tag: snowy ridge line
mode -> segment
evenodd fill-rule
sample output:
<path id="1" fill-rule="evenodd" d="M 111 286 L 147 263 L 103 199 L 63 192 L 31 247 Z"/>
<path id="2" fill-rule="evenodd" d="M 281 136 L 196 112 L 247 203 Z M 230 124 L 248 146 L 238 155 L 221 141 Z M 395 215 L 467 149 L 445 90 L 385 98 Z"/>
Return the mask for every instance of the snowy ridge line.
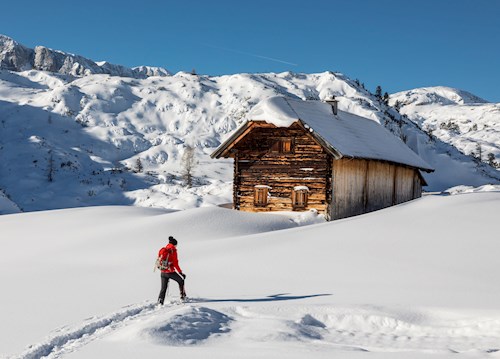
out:
<path id="1" fill-rule="evenodd" d="M 13 359 L 35 359 L 45 357 L 54 358 L 68 352 L 73 351 L 79 347 L 88 343 L 94 339 L 95 335 L 107 329 L 113 329 L 117 326 L 125 321 L 134 319 L 140 316 L 148 314 L 158 309 L 156 303 L 150 302 L 142 304 L 131 305 L 120 311 L 99 317 L 92 317 L 88 319 L 81 325 L 68 329 L 64 327 L 57 330 L 43 342 L 32 345 L 25 351 L 19 355 L 10 357 Z"/>

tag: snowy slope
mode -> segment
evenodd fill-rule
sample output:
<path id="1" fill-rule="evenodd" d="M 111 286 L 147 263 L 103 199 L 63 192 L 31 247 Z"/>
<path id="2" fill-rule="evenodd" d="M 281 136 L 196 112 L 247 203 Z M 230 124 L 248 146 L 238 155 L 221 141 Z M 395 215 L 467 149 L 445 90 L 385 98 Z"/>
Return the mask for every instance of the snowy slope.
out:
<path id="1" fill-rule="evenodd" d="M 497 162 L 500 169 L 500 104 L 490 103 L 464 91 L 446 87 L 430 87 L 428 88 L 420 88 L 391 95 L 390 104 L 394 106 L 398 103 L 401 112 L 417 123 L 425 130 L 445 142 L 451 144 L 464 153 L 478 157 L 481 150 L 481 161 L 489 162 L 488 154 L 493 154 L 491 161 Z"/>
<path id="2" fill-rule="evenodd" d="M 340 73 L 298 74 L 288 72 L 279 74 L 240 74 L 216 77 L 178 73 L 173 76 L 157 76 L 137 78 L 88 73 L 81 77 L 36 70 L 17 71 L 0 70 L 0 189 L 23 211 L 28 211 L 96 205 L 128 205 L 182 209 L 226 203 L 232 201 L 232 160 L 213 160 L 208 157 L 222 141 L 245 120 L 248 113 L 257 103 L 272 96 L 283 95 L 298 99 L 322 100 L 335 95 L 339 100 L 339 109 L 377 121 L 401 138 L 437 171 L 424 176 L 429 184 L 428 191 L 440 191 L 456 185 L 478 186 L 499 181 L 500 173 L 486 164 L 479 164 L 453 147 L 428 135 L 410 120 L 402 119 L 398 113 L 385 105 L 355 82 Z M 197 164 L 194 169 L 194 185 L 187 189 L 183 176 L 184 169 L 182 159 L 187 146 L 194 147 Z"/>
<path id="3" fill-rule="evenodd" d="M 61 357 L 66 358 L 150 358 L 165 355 L 190 358 L 277 358 L 330 358 L 334 356 L 345 358 L 498 358 L 500 333 L 499 242 L 496 235 L 497 214 L 500 209 L 500 187 L 481 188 L 487 192 L 442 196 L 429 196 L 391 208 L 344 220 L 296 228 L 297 222 L 287 214 L 277 215 L 245 213 L 213 207 L 176 212 L 130 207 L 100 207 L 17 214 L 1 216 L 0 282 L 2 286 L 0 338 L 0 356 L 19 358 Z M 180 266 L 187 274 L 187 292 L 197 301 L 181 306 L 175 305 L 156 308 L 154 304 L 159 288 L 159 274 L 152 271 L 154 256 L 169 234 L 179 239 Z M 173 301 L 179 296 L 175 284 L 168 290 Z M 303 223 L 311 223 L 315 217 L 311 216 Z"/>

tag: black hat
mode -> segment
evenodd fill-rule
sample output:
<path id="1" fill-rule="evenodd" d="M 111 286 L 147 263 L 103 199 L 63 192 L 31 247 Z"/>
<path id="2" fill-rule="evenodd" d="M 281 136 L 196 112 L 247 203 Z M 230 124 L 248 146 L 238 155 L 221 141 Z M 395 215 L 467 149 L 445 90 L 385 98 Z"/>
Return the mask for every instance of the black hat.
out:
<path id="1" fill-rule="evenodd" d="M 172 245 L 177 245 L 178 242 L 177 241 L 173 236 L 169 236 L 169 243 L 174 244 Z"/>

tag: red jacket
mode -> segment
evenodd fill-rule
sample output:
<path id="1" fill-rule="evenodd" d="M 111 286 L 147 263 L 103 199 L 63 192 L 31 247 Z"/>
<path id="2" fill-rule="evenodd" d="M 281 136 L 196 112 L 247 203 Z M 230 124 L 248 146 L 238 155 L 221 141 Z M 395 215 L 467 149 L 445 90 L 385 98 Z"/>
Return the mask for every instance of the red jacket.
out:
<path id="1" fill-rule="evenodd" d="M 172 273 L 176 271 L 179 273 L 183 273 L 179 266 L 178 261 L 177 251 L 174 245 L 170 243 L 165 247 L 161 248 L 158 254 L 162 261 L 166 260 L 168 256 L 168 258 L 169 266 L 165 269 L 160 272 L 167 273 Z"/>

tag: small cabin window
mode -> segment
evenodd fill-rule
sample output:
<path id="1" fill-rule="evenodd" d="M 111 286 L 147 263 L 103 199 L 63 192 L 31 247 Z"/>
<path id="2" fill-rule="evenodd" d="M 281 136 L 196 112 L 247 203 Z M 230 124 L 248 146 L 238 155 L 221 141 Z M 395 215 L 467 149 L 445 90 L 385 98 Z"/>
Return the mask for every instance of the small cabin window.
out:
<path id="1" fill-rule="evenodd" d="M 303 186 L 298 186 L 293 189 L 292 194 L 292 204 L 294 209 L 298 209 L 307 207 L 308 199 L 308 194 L 309 190 L 307 187 Z"/>
<path id="2" fill-rule="evenodd" d="M 272 144 L 271 148 L 271 152 L 280 153 L 292 153 L 293 151 L 293 143 L 292 138 L 280 138 L 276 140 Z"/>
<path id="3" fill-rule="evenodd" d="M 268 203 L 268 196 L 269 192 L 268 192 L 270 187 L 266 186 L 258 185 L 260 186 L 255 186 L 254 199 L 254 205 L 257 206 L 266 206 Z"/>

